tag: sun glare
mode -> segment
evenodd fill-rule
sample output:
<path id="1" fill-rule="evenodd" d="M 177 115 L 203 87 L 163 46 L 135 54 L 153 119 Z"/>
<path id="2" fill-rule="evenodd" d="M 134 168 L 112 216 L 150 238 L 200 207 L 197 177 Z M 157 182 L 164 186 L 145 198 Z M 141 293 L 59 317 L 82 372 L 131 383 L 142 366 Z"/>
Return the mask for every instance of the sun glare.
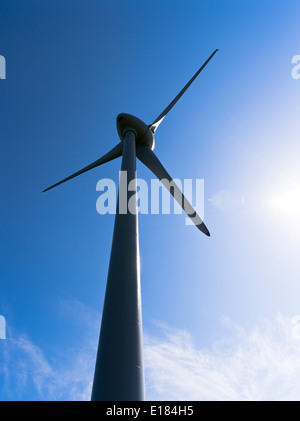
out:
<path id="1" fill-rule="evenodd" d="M 298 217 L 300 218 L 300 190 L 290 190 L 292 191 L 279 192 L 275 193 L 268 197 L 267 201 L 268 207 L 270 210 L 278 212 L 278 213 L 287 214 L 291 216 Z"/>

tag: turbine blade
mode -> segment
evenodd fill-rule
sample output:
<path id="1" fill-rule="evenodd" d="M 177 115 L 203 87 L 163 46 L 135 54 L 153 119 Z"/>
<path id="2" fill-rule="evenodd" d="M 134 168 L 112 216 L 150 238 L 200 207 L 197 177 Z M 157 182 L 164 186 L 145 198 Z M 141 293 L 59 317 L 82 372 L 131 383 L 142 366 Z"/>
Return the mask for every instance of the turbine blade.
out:
<path id="1" fill-rule="evenodd" d="M 165 109 L 156 119 L 153 123 L 149 126 L 153 133 L 154 133 L 164 118 L 167 114 L 173 107 L 185 92 L 197 77 L 206 66 L 216 53 L 216 52 L 220 50 L 216 49 L 206 61 L 195 74 L 179 93 L 174 99 Z"/>
<path id="2" fill-rule="evenodd" d="M 183 209 L 191 219 L 198 229 L 208 236 L 211 236 L 207 228 L 195 210 L 185 197 L 172 178 L 165 169 L 157 157 L 154 153 L 148 146 L 142 145 L 138 145 L 136 151 L 137 156 L 140 161 L 150 169 L 168 190 L 173 196 L 177 202 L 181 205 Z"/>
<path id="3" fill-rule="evenodd" d="M 121 142 L 117 145 L 111 150 L 106 154 L 97 160 L 77 172 L 73 174 L 53 185 L 49 187 L 42 192 L 43 193 L 67 181 L 94 168 L 117 158 L 121 156 L 123 152 L 123 142 Z"/>

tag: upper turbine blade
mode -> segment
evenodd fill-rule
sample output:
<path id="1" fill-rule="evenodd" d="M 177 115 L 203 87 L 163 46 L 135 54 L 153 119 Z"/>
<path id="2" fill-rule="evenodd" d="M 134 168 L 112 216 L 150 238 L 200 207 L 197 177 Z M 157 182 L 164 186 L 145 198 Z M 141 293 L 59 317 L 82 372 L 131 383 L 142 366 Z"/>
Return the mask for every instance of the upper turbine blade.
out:
<path id="1" fill-rule="evenodd" d="M 153 133 L 154 133 L 164 118 L 167 114 L 173 107 L 185 92 L 200 73 L 206 66 L 216 53 L 216 52 L 220 50 L 216 49 L 206 61 L 195 74 L 185 86 L 174 99 L 165 109 L 156 119 L 153 123 L 149 126 Z"/>
<path id="2" fill-rule="evenodd" d="M 196 212 L 192 206 L 185 197 L 161 163 L 152 150 L 148 146 L 142 145 L 138 145 L 136 149 L 136 154 L 139 160 L 151 170 L 168 190 L 173 196 L 177 202 L 181 205 L 183 209 L 191 219 L 198 229 L 208 236 L 211 236 L 207 228 L 204 223 Z"/>
<path id="3" fill-rule="evenodd" d="M 123 152 L 123 142 L 121 142 L 117 145 L 105 155 L 94 162 L 75 173 L 62 180 L 55 184 L 50 187 L 49 187 L 42 192 L 43 193 L 67 181 L 77 176 L 94 168 L 117 158 L 121 156 Z"/>

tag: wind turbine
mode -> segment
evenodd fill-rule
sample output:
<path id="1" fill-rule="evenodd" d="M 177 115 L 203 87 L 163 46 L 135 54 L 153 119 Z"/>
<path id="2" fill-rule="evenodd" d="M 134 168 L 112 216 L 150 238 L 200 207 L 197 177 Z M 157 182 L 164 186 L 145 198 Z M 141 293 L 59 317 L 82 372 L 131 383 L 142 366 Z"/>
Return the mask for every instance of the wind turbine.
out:
<path id="1" fill-rule="evenodd" d="M 209 236 L 210 234 L 204 223 L 177 186 L 154 153 L 154 134 L 164 118 L 216 53 L 218 48 L 210 56 L 174 99 L 155 120 L 152 124 L 148 125 L 133 115 L 122 113 L 117 116 L 117 130 L 121 141 L 109 152 L 88 166 L 46 189 L 43 193 L 79 175 L 110 161 L 122 156 L 121 173 L 119 184 L 119 192 L 127 191 L 127 198 L 125 206 L 118 198 L 108 274 L 94 377 L 91 400 L 96 401 L 141 401 L 145 399 L 145 391 L 142 346 L 142 321 L 139 255 L 138 216 L 136 198 L 133 207 L 128 205 L 132 197 L 137 194 L 136 181 L 136 157 L 153 172 L 156 177 L 160 180 L 179 203 L 200 231 Z M 131 187 L 128 192 L 129 182 Z"/>

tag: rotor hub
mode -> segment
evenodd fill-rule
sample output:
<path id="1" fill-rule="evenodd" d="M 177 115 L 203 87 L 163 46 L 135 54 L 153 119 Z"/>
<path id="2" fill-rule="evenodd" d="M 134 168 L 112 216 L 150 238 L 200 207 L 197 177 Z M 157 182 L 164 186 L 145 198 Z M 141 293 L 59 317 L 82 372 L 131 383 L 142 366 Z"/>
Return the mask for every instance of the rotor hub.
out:
<path id="1" fill-rule="evenodd" d="M 116 122 L 117 126 L 117 130 L 120 138 L 123 142 L 126 132 L 130 130 L 134 131 L 136 135 L 136 143 L 149 146 L 152 151 L 154 148 L 154 138 L 153 133 L 148 125 L 138 118 L 132 115 L 124 113 L 122 113 L 117 116 L 117 120 Z"/>

